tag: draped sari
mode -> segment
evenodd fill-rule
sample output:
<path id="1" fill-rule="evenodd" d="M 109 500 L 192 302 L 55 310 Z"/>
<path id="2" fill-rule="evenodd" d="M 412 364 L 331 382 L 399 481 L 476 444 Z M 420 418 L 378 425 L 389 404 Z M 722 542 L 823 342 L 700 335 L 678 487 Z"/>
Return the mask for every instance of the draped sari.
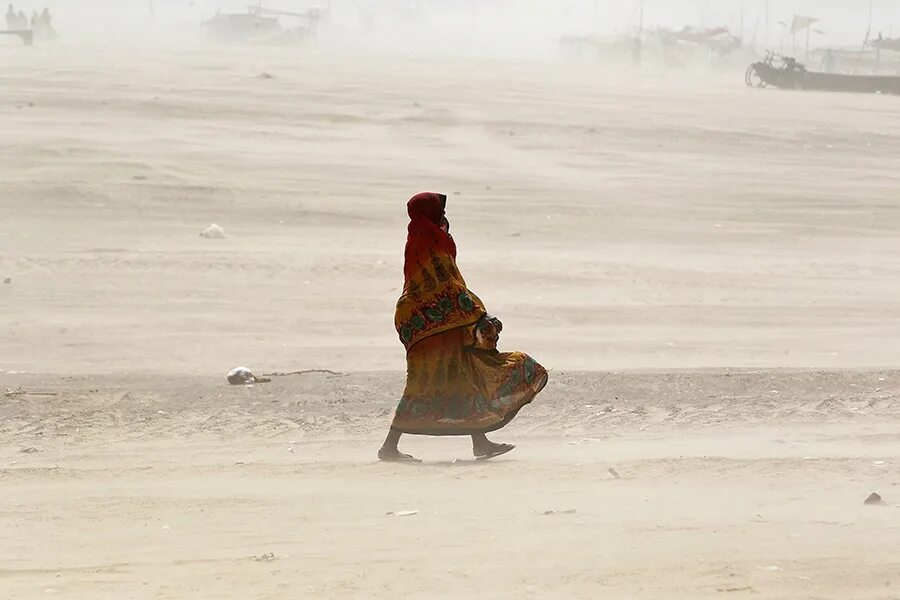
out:
<path id="1" fill-rule="evenodd" d="M 482 301 L 468 287 L 456 264 L 457 249 L 452 237 L 442 226 L 447 224 L 444 215 L 446 197 L 438 194 L 424 193 L 413 197 L 408 204 L 409 223 L 404 266 L 404 287 L 395 311 L 395 328 L 407 352 L 407 382 L 391 427 L 403 433 L 430 435 L 467 435 L 492 431 L 504 426 L 541 391 L 547 380 L 547 371 L 528 355 L 518 352 L 503 353 L 478 343 L 477 331 L 485 322 L 487 312 Z"/>

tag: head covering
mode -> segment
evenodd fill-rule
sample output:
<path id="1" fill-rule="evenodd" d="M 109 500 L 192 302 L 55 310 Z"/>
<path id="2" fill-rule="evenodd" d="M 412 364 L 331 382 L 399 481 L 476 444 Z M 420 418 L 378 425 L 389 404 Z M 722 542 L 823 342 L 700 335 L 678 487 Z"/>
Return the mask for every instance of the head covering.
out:
<path id="1" fill-rule="evenodd" d="M 440 227 L 446 220 L 445 214 L 447 195 L 429 192 L 423 192 L 412 197 L 407 204 L 407 211 L 410 218 L 407 243 L 406 263 L 410 264 L 415 257 L 410 255 L 410 250 L 420 248 L 423 244 L 432 246 L 450 254 L 455 259 L 457 255 L 457 249 L 452 237 Z"/>
<path id="2" fill-rule="evenodd" d="M 429 192 L 423 192 L 412 197 L 407 204 L 407 210 L 410 220 L 425 219 L 434 224 L 440 226 L 445 215 L 447 195 Z"/>

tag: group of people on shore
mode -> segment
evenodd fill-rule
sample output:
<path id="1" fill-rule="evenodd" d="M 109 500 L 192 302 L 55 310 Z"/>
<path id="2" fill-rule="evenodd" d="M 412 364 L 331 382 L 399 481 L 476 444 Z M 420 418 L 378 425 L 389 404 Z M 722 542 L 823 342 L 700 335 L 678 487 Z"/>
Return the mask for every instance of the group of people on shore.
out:
<path id="1" fill-rule="evenodd" d="M 6 13 L 6 28 L 10 31 L 31 31 L 36 35 L 46 37 L 52 35 L 53 30 L 52 23 L 52 18 L 48 8 L 44 8 L 42 12 L 34 11 L 30 19 L 23 10 L 17 11 L 14 6 L 10 4 Z"/>

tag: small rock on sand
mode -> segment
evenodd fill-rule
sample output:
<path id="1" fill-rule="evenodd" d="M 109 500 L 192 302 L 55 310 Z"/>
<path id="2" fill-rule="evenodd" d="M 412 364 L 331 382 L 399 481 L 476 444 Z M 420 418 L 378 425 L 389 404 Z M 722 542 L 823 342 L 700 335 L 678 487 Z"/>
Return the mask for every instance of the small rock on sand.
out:
<path id="1" fill-rule="evenodd" d="M 867 505 L 881 505 L 883 502 L 882 498 L 877 492 L 873 492 L 865 499 L 864 504 Z"/>
<path id="2" fill-rule="evenodd" d="M 4 284 L 11 284 L 12 282 L 12 281 L 11 277 L 5 277 L 3 281 Z"/>

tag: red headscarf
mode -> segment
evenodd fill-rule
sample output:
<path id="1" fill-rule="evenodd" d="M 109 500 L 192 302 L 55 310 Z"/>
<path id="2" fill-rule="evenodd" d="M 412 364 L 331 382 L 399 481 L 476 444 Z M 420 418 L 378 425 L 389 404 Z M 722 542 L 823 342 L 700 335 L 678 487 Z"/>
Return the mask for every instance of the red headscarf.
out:
<path id="1" fill-rule="evenodd" d="M 439 249 L 449 254 L 455 259 L 457 255 L 457 250 L 454 240 L 441 226 L 446 222 L 445 212 L 447 196 L 440 194 L 428 192 L 423 192 L 412 197 L 407 204 L 407 210 L 410 220 L 405 255 L 404 275 L 409 279 L 413 266 L 427 256 L 423 256 L 423 250 L 430 249 L 434 250 Z"/>
<path id="2" fill-rule="evenodd" d="M 428 192 L 423 192 L 414 196 L 408 201 L 407 206 L 408 214 L 411 220 L 410 230 L 412 231 L 412 224 L 421 218 L 440 227 L 445 217 L 446 203 L 446 195 Z"/>

